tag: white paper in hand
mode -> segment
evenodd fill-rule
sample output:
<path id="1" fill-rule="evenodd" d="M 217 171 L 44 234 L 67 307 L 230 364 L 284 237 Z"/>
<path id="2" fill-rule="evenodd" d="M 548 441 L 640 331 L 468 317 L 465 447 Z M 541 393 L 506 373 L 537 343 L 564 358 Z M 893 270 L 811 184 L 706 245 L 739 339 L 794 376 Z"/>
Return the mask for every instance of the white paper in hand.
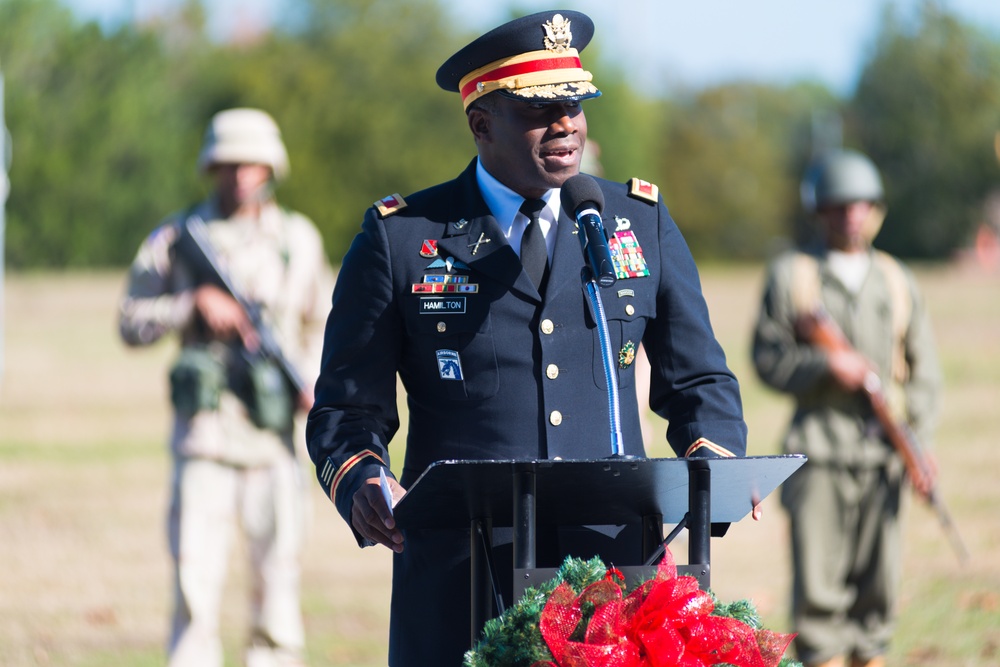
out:
<path id="1" fill-rule="evenodd" d="M 385 502 L 392 516 L 394 504 L 392 494 L 384 469 L 380 469 L 380 486 Z"/>

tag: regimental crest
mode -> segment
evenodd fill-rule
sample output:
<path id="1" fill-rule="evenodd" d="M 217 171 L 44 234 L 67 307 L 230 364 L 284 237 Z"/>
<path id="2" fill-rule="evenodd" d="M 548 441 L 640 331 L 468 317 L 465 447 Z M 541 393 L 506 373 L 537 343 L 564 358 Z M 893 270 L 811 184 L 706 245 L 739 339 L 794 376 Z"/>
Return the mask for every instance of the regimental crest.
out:
<path id="1" fill-rule="evenodd" d="M 548 21 L 542 26 L 545 32 L 544 43 L 546 50 L 552 51 L 558 53 L 562 52 L 570 48 L 572 37 L 570 26 L 571 22 L 560 14 L 555 14 L 550 21 Z"/>
<path id="2" fill-rule="evenodd" d="M 419 253 L 421 257 L 428 258 L 434 258 L 438 256 L 437 243 L 437 239 L 425 239 L 423 242 Z"/>

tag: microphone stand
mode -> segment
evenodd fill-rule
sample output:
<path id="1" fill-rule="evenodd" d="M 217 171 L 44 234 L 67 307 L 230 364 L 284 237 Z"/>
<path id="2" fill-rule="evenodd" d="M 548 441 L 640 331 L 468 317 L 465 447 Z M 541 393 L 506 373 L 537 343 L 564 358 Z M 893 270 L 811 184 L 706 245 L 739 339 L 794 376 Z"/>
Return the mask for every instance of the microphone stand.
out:
<path id="1" fill-rule="evenodd" d="M 590 300 L 597 326 L 605 375 L 605 379 L 608 390 L 609 416 L 609 430 L 611 437 L 611 457 L 624 457 L 624 447 L 621 426 L 620 402 L 617 377 L 605 313 L 597 281 L 591 268 L 585 265 L 581 272 L 581 278 L 584 289 Z"/>

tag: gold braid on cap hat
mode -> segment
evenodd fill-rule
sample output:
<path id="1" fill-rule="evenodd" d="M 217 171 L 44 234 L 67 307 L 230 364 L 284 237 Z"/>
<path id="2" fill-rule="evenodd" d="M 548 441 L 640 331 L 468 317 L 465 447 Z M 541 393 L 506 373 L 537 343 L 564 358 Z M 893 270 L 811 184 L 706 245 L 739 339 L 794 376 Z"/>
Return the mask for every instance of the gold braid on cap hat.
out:
<path id="1" fill-rule="evenodd" d="M 484 95 L 497 90 L 505 90 L 527 97 L 558 97 L 558 92 L 540 90 L 532 94 L 523 94 L 521 89 L 557 86 L 564 84 L 577 84 L 578 91 L 570 91 L 570 94 L 592 93 L 597 90 L 590 82 L 594 78 L 590 72 L 583 70 L 576 49 L 568 49 L 558 54 L 545 50 L 533 51 L 495 61 L 473 71 L 460 80 L 459 87 L 465 108 L 473 101 Z"/>
<path id="2" fill-rule="evenodd" d="M 477 69 L 463 77 L 458 84 L 465 109 L 475 100 L 495 90 L 504 90 L 527 99 L 538 98 L 556 99 L 598 93 L 597 89 L 591 82 L 593 78 L 591 73 L 582 69 L 578 51 L 570 46 L 572 41 L 571 21 L 556 13 L 550 21 L 546 21 L 542 26 L 544 31 L 543 41 L 545 49 L 509 56 L 492 62 Z"/>

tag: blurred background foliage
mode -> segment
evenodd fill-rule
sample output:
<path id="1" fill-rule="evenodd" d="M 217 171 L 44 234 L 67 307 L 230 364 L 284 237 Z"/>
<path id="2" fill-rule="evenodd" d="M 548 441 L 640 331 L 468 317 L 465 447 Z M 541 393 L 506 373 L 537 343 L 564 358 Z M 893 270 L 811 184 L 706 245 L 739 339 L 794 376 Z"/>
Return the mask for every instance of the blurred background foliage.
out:
<path id="1" fill-rule="evenodd" d="M 14 269 L 125 266 L 143 237 L 166 215 L 202 197 L 208 189 L 194 167 L 206 121 L 215 111 L 234 106 L 256 106 L 271 112 L 282 128 L 292 161 L 292 177 L 278 189 L 281 202 L 312 217 L 323 231 L 331 260 L 338 263 L 359 226 L 364 209 L 381 196 L 414 191 L 455 176 L 475 154 L 458 97 L 435 87 L 434 74 L 440 62 L 475 35 L 450 20 L 436 0 L 289 0 L 283 21 L 266 32 L 240 35 L 224 43 L 210 38 L 201 0 L 190 0 L 154 22 L 107 29 L 79 20 L 56 0 L 3 0 L 0 4 L 0 64 L 5 78 L 7 123 L 15 146 L 7 214 L 6 261 Z M 815 151 L 836 144 L 866 151 L 884 171 L 890 216 L 876 245 L 909 258 L 945 259 L 967 244 L 980 220 L 983 201 L 1000 180 L 993 139 L 1000 126 L 1000 42 L 928 0 L 915 20 L 904 21 L 890 7 L 884 12 L 878 38 L 851 97 L 842 100 L 821 84 L 807 81 L 781 87 L 746 81 L 655 96 L 631 86 L 601 52 L 611 45 L 591 44 L 584 58 L 605 96 L 585 104 L 591 138 L 599 143 L 604 176 L 618 181 L 637 176 L 657 183 L 697 257 L 710 260 L 761 259 L 779 243 L 809 232 L 798 197 L 800 177 Z"/>

